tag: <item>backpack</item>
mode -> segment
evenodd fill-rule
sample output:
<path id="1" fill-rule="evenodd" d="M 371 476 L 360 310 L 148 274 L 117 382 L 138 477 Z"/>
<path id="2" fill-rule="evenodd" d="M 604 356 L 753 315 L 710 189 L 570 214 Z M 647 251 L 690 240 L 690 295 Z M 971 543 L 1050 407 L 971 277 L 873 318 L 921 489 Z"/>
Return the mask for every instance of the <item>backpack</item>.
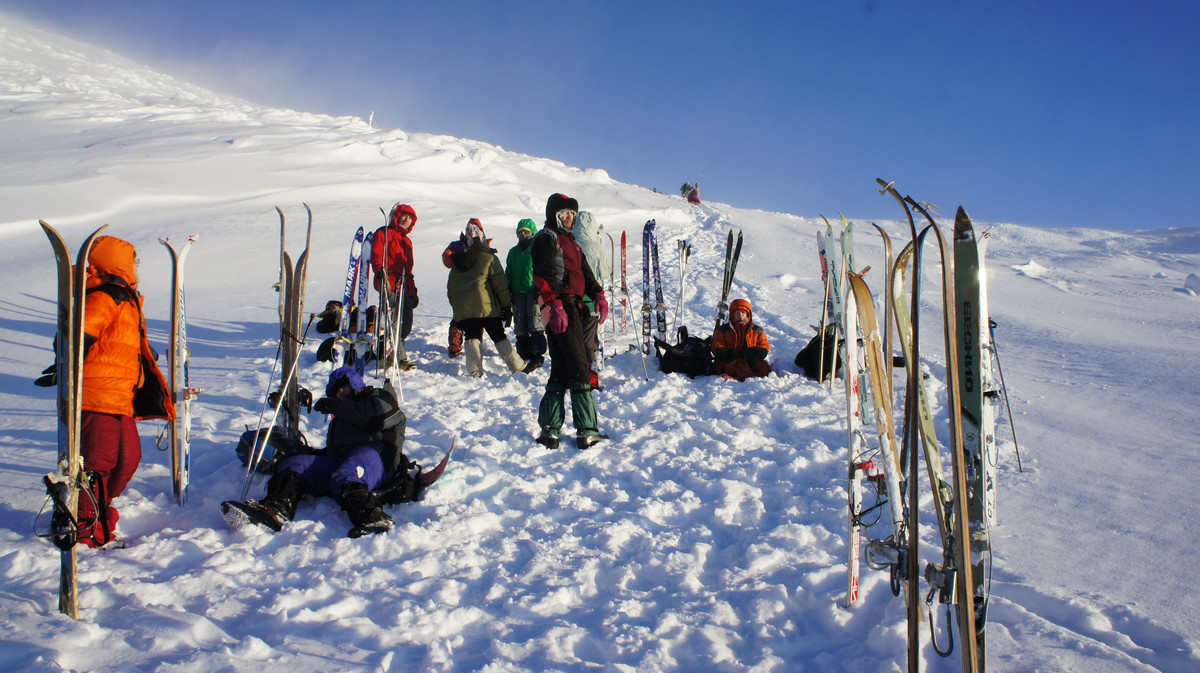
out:
<path id="1" fill-rule="evenodd" d="M 311 449 L 303 443 L 289 439 L 282 427 L 276 426 L 272 428 L 256 467 L 256 471 L 263 474 L 272 474 L 277 463 L 288 456 L 304 453 L 310 453 Z M 242 434 L 236 447 L 235 451 L 242 465 L 248 466 L 253 457 L 253 453 L 257 446 L 260 438 L 265 429 L 248 429 Z"/>
<path id="2" fill-rule="evenodd" d="M 714 373 L 711 346 L 713 337 L 701 338 L 689 335 L 686 326 L 681 326 L 678 331 L 678 344 L 672 345 L 655 336 L 655 348 L 660 370 L 666 373 L 678 372 L 691 377 L 710 375 Z"/>
<path id="3" fill-rule="evenodd" d="M 816 380 L 820 378 L 820 372 L 824 372 L 828 378 L 831 374 L 835 377 L 841 369 L 841 363 L 837 355 L 837 344 L 835 340 L 836 327 L 831 323 L 824 327 L 824 332 L 813 337 L 803 349 L 796 355 L 794 363 L 809 378 Z M 822 342 L 824 343 L 825 363 L 823 370 L 821 366 L 821 356 Z"/>

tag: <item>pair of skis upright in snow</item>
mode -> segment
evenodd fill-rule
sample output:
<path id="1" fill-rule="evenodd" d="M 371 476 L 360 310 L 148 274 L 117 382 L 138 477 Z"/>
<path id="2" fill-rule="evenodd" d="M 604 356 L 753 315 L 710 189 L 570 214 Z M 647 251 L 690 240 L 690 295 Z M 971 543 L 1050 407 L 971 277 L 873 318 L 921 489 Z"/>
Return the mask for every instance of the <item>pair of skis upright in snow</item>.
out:
<path id="1" fill-rule="evenodd" d="M 371 249 L 374 232 L 365 232 L 364 227 L 359 227 L 352 241 L 346 275 L 342 300 L 336 309 L 337 325 L 335 332 L 319 350 L 319 359 L 328 359 L 336 366 L 353 366 L 360 375 L 365 374 L 366 364 L 374 353 L 374 339 L 368 328 L 368 315 L 367 311 Z"/>
<path id="2" fill-rule="evenodd" d="M 831 304 L 845 301 L 840 322 L 836 305 L 831 309 L 846 336 L 840 353 L 846 370 L 850 466 L 850 554 L 848 603 L 857 599 L 862 478 L 881 466 L 879 497 L 886 498 L 893 525 L 888 538 L 868 542 L 872 566 L 890 569 L 893 592 L 905 594 L 909 625 L 908 670 L 921 670 L 921 577 L 928 583 L 928 604 L 935 598 L 955 615 L 962 671 L 979 672 L 985 669 L 984 630 L 988 601 L 990 566 L 989 528 L 995 524 L 995 403 L 1001 387 L 993 376 L 994 352 L 988 324 L 983 246 L 963 208 L 956 213 L 953 242 L 945 238 L 925 206 L 909 197 L 901 197 L 891 184 L 880 180 L 881 193 L 893 195 L 904 208 L 914 238 L 892 261 L 890 240 L 880 227 L 888 260 L 888 288 L 884 304 L 896 328 L 907 375 L 902 433 L 896 434 L 893 420 L 890 347 L 887 343 L 888 320 L 879 328 L 872 297 L 862 275 L 844 269 L 846 294 L 831 289 Z M 942 281 L 942 324 L 946 355 L 950 474 L 947 478 L 924 383 L 919 354 L 922 252 L 926 239 L 935 240 Z M 924 458 L 941 545 L 942 557 L 920 569 L 919 470 Z M 877 453 L 865 460 L 864 400 L 871 400 L 879 439 Z M 944 647 L 931 632 L 934 652 L 948 657 L 954 649 L 953 627 L 948 624 Z M 822 239 L 823 260 L 833 274 L 832 252 Z M 929 224 L 918 231 L 912 215 L 915 209 Z M 906 277 L 911 279 L 911 303 L 907 302 Z M 835 279 L 829 280 L 833 288 L 844 287 Z M 854 268 L 843 254 L 842 265 Z"/>
<path id="3" fill-rule="evenodd" d="M 78 620 L 76 545 L 80 528 L 78 509 L 80 494 L 90 490 L 80 451 L 86 275 L 91 246 L 108 224 L 93 232 L 80 247 L 73 267 L 66 241 L 50 224 L 39 221 L 53 249 L 57 264 L 58 300 L 55 373 L 59 424 L 57 469 L 42 478 L 54 507 L 48 536 L 60 551 L 60 612 Z M 193 235 L 178 252 L 170 244 L 169 239 L 160 239 L 170 252 L 172 260 L 172 299 L 168 358 L 170 366 L 168 384 L 177 409 L 176 417 L 170 422 L 172 487 L 174 497 L 183 505 L 187 496 L 190 437 L 190 402 L 200 390 L 190 387 L 183 282 L 183 265 L 186 254 L 195 240 Z"/>
<path id="4" fill-rule="evenodd" d="M 48 535 L 60 552 L 60 579 L 59 610 L 73 619 L 78 619 L 78 593 L 76 545 L 79 530 L 78 505 L 81 492 L 89 490 L 80 452 L 81 406 L 83 362 L 84 312 L 87 261 L 93 242 L 108 225 L 104 225 L 89 235 L 80 248 L 73 267 L 68 246 L 60 234 L 44 221 L 39 221 L 53 248 L 57 267 L 57 314 L 56 363 L 58 435 L 57 468 L 42 478 L 53 505 L 51 529 Z"/>
<path id="5" fill-rule="evenodd" d="M 656 221 L 652 219 L 645 223 L 643 233 L 643 289 L 641 351 L 644 370 L 648 378 L 648 371 L 645 366 L 645 356 L 654 352 L 655 336 L 651 333 L 656 331 L 658 340 L 666 341 L 667 327 L 667 306 L 664 299 L 659 260 L 656 226 Z M 736 239 L 731 229 L 728 234 L 720 298 L 717 306 L 716 329 L 727 321 L 729 296 L 743 242 L 742 232 L 738 231 Z M 677 331 L 682 322 L 685 303 L 687 265 L 693 249 L 686 239 L 678 239 L 677 244 L 677 253 L 679 265 L 679 290 L 677 307 L 673 329 Z M 624 269 L 622 275 L 622 291 L 625 292 Z M 651 281 L 653 281 L 653 303 L 651 295 Z M 624 260 L 624 245 L 622 245 L 622 260 Z"/>
<path id="6" fill-rule="evenodd" d="M 741 251 L 743 239 L 742 231 L 738 232 L 735 243 L 733 229 L 728 232 L 721 293 L 717 308 L 714 332 L 722 326 L 728 319 L 729 296 Z"/>
<path id="7" fill-rule="evenodd" d="M 667 308 L 664 299 L 659 262 L 659 257 L 656 230 L 656 221 L 652 219 L 645 223 L 643 231 L 643 293 L 642 316 L 642 354 L 647 355 L 653 352 L 652 319 L 659 337 L 665 340 L 667 324 Z M 651 281 L 653 281 L 654 293 L 652 304 L 651 297 Z"/>
<path id="8" fill-rule="evenodd" d="M 841 254 L 837 254 L 833 225 L 826 219 L 826 228 L 816 234 L 826 289 L 821 334 L 832 328 L 846 386 L 848 466 L 847 603 L 852 604 L 858 600 L 861 571 L 864 519 L 886 504 L 891 526 L 890 542 L 904 536 L 904 515 L 901 505 L 898 449 L 891 409 L 891 360 L 884 334 L 880 329 L 873 301 L 861 273 L 856 273 L 853 240 L 853 226 L 842 217 Z M 877 503 L 869 507 L 864 506 L 863 488 L 866 483 L 874 484 Z M 879 541 L 870 541 L 872 560 L 880 551 Z M 822 382 L 832 386 L 833 372 L 823 372 Z M 823 351 L 820 356 L 822 364 L 827 361 Z"/>
<path id="9" fill-rule="evenodd" d="M 281 384 L 276 392 L 268 394 L 261 409 L 255 445 L 249 458 L 240 499 L 245 500 L 270 437 L 277 424 L 289 440 L 304 443 L 299 426 L 299 409 L 303 403 L 311 403 L 311 393 L 300 388 L 298 382 L 298 371 L 299 352 L 307 335 L 308 327 L 301 331 L 300 326 L 303 308 L 313 221 L 311 208 L 303 203 L 308 216 L 304 248 L 294 264 L 286 248 L 286 219 L 281 209 L 276 207 L 280 220 L 280 278 L 279 282 L 280 302 L 280 339 L 276 365 L 281 374 Z M 272 408 L 270 418 L 264 428 L 263 423 L 268 407 Z M 275 375 L 273 369 L 269 378 L 268 391 Z M 278 423 L 281 412 L 285 416 L 283 422 Z M 310 327 L 315 316 L 311 316 L 308 322 Z"/>
<path id="10" fill-rule="evenodd" d="M 180 506 L 186 504 L 190 479 L 191 413 L 191 402 L 203 391 L 190 384 L 190 349 L 187 341 L 184 266 L 187 255 L 198 236 L 192 235 L 177 251 L 172 245 L 169 238 L 159 238 L 160 243 L 167 248 L 171 258 L 171 301 L 168 350 L 167 355 L 169 372 L 167 378 L 169 388 L 176 407 L 176 418 L 168 422 L 169 449 L 171 461 L 173 495 Z"/>

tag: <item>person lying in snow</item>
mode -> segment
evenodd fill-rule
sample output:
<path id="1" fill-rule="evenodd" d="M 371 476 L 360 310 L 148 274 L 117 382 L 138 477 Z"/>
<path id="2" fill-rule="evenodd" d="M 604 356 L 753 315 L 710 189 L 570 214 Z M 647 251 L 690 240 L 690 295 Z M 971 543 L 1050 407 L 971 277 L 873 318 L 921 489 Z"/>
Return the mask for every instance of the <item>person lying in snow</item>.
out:
<path id="1" fill-rule="evenodd" d="M 253 524 L 276 532 L 294 518 L 297 506 L 304 494 L 331 495 L 348 515 L 353 526 L 349 533 L 350 537 L 390 531 L 394 520 L 384 511 L 375 491 L 386 485 L 389 493 L 398 494 L 398 502 L 416 501 L 420 490 L 419 482 L 408 473 L 409 463 L 402 451 L 407 419 L 391 390 L 366 386 L 352 367 L 341 367 L 331 372 L 324 396 L 314 404 L 313 410 L 332 415 L 324 451 L 287 456 L 280 461 L 267 485 L 267 496 L 260 501 L 226 501 L 221 504 L 222 516 L 234 530 Z"/>
<path id="2" fill-rule="evenodd" d="M 770 349 L 768 340 L 762 329 L 753 323 L 751 305 L 747 300 L 739 298 L 730 303 L 730 321 L 717 329 L 713 337 L 712 348 L 717 372 L 740 381 L 753 377 L 765 377 L 772 372 L 770 365 L 766 360 Z"/>

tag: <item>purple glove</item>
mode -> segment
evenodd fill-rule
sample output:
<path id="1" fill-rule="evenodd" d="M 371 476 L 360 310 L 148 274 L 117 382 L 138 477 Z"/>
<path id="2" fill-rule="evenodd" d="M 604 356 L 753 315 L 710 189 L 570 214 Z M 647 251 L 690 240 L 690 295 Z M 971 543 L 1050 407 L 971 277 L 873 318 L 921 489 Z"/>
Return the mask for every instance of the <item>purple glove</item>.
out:
<path id="1" fill-rule="evenodd" d="M 603 291 L 600 291 L 594 300 L 595 305 L 598 311 L 599 322 L 604 323 L 608 317 L 609 311 L 609 304 Z"/>
<path id="2" fill-rule="evenodd" d="M 546 327 L 552 332 L 556 334 L 561 334 L 567 330 L 567 316 L 560 299 L 553 299 L 546 306 L 548 313 L 546 320 Z"/>

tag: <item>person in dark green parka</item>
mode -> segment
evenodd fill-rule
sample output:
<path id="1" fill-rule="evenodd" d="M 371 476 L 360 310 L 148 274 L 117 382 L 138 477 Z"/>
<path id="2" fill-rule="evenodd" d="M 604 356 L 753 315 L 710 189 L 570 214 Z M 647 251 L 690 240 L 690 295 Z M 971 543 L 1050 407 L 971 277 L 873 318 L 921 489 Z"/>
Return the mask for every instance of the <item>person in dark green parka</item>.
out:
<path id="1" fill-rule="evenodd" d="M 534 283 L 531 244 L 538 230 L 536 223 L 530 218 L 519 220 L 516 230 L 518 241 L 509 251 L 505 265 L 505 274 L 512 300 L 513 312 L 513 326 L 516 339 L 516 351 L 525 361 L 542 363 L 547 349 L 547 343 L 537 302 L 537 289 Z"/>
<path id="2" fill-rule="evenodd" d="M 451 254 L 451 267 L 447 283 L 447 296 L 453 311 L 453 319 L 464 334 L 464 356 L 467 373 L 475 377 L 483 377 L 482 337 L 485 330 L 495 344 L 498 351 L 510 372 L 533 370 L 538 364 L 528 364 L 516 353 L 507 337 L 505 328 L 512 318 L 511 298 L 503 267 L 493 249 L 489 248 L 479 219 L 472 218 L 464 231 L 463 238 L 465 245 L 463 250 Z"/>

